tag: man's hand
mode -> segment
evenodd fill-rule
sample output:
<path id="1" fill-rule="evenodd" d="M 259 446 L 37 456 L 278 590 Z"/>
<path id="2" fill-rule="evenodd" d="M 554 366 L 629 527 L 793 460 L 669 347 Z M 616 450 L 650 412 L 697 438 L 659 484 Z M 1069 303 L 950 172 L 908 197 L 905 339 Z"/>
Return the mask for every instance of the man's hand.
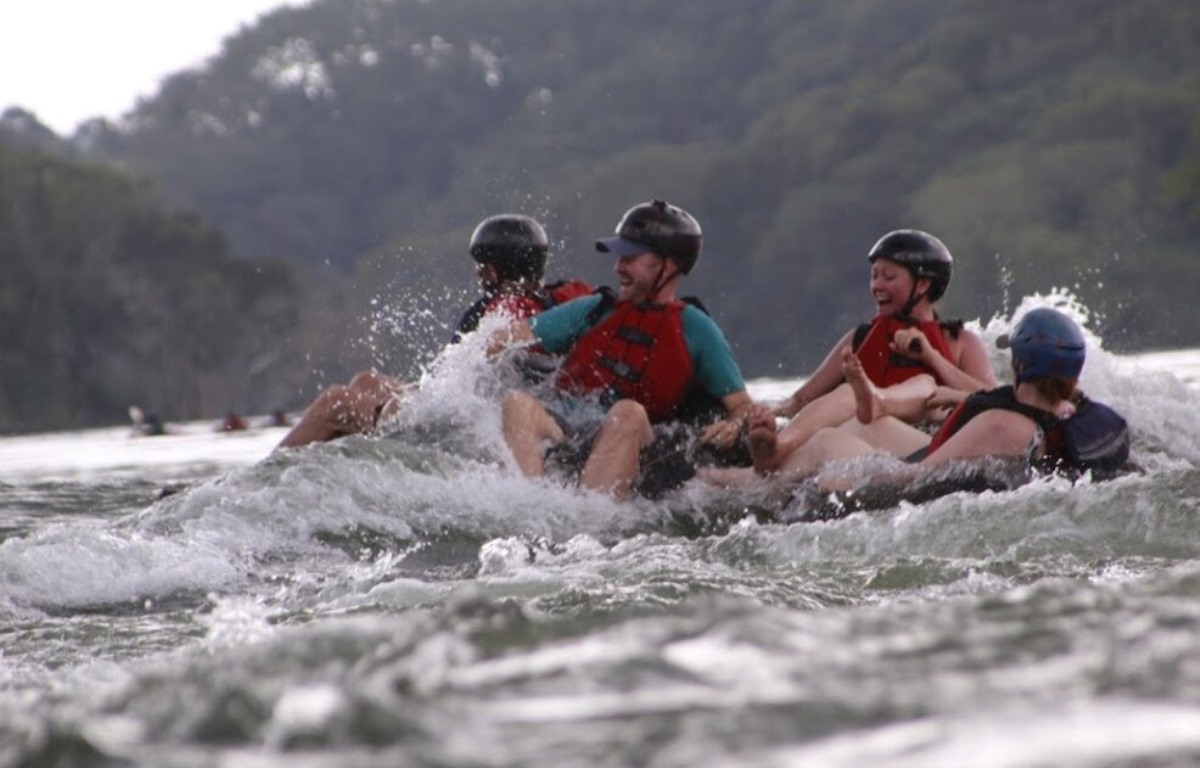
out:
<path id="1" fill-rule="evenodd" d="M 527 344 L 535 340 L 532 330 L 527 320 L 515 320 L 492 334 L 487 340 L 485 346 L 485 353 L 488 358 L 492 358 L 509 348 L 518 345 Z"/>
<path id="2" fill-rule="evenodd" d="M 716 422 L 708 427 L 701 435 L 701 441 L 720 450 L 726 450 L 732 447 L 745 436 L 749 424 L 766 419 L 774 420 L 775 414 L 773 407 L 748 402 L 744 407 L 738 409 L 735 414 L 724 420 Z"/>
<path id="3" fill-rule="evenodd" d="M 733 447 L 744 433 L 744 421 L 740 419 L 723 419 L 708 426 L 701 435 L 701 441 L 720 450 L 727 450 Z"/>

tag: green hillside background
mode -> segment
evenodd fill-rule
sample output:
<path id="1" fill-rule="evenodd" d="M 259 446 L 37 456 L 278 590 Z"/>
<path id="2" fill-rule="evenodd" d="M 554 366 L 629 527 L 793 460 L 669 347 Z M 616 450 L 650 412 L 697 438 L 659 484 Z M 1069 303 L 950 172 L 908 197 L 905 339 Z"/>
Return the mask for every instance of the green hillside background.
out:
<path id="1" fill-rule="evenodd" d="M 605 282 L 612 265 L 591 246 L 634 203 L 661 196 L 695 213 L 705 231 L 704 255 L 685 289 L 702 297 L 729 337 L 748 376 L 803 376 L 846 328 L 870 315 L 865 255 L 878 236 L 897 227 L 920 227 L 945 239 L 957 261 L 944 315 L 987 321 L 1031 293 L 1067 289 L 1088 307 L 1108 349 L 1124 351 L 1200 344 L 1200 317 L 1189 313 L 1200 279 L 1200 5 L 1186 0 L 780 0 L 648 2 L 641 0 L 320 0 L 302 8 L 282 8 L 226 40 L 219 57 L 165 80 L 159 92 L 116 122 L 93 119 L 71 136 L 56 136 L 18 104 L 0 118 L 0 425 L 5 432 L 118 423 L 131 402 L 153 407 L 172 420 L 304 405 L 320 387 L 368 365 L 411 377 L 436 352 L 475 286 L 465 243 L 479 218 L 506 210 L 542 218 L 556 244 L 550 272 Z"/>

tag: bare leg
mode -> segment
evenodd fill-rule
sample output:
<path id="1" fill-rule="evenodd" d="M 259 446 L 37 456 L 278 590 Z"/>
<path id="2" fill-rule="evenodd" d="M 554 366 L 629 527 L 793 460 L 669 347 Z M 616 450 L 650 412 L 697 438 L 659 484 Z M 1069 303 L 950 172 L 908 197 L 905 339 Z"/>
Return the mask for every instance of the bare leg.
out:
<path id="1" fill-rule="evenodd" d="M 860 423 L 867 424 L 872 423 L 884 413 L 885 407 L 879 396 L 878 391 L 872 381 L 868 378 L 859 358 L 848 349 L 843 351 L 842 362 L 842 372 L 854 396 L 855 406 L 855 416 Z"/>
<path id="2" fill-rule="evenodd" d="M 772 425 L 752 422 L 749 439 L 755 468 L 702 469 L 697 474 L 702 480 L 725 487 L 748 487 L 768 476 L 789 482 L 802 480 L 818 472 L 826 462 L 884 451 L 902 458 L 929 444 L 929 436 L 908 424 L 893 417 L 883 417 L 866 426 L 853 417 L 840 427 L 821 429 L 805 444 L 785 455 L 778 453 L 778 440 Z"/>
<path id="3" fill-rule="evenodd" d="M 898 384 L 883 389 L 877 388 L 867 376 L 858 357 L 847 350 L 843 355 L 842 366 L 843 373 L 854 400 L 854 415 L 860 423 L 867 424 L 885 416 L 893 416 L 908 422 L 917 421 L 924 417 L 927 409 L 926 403 L 937 389 L 936 381 L 929 374 L 921 374 Z"/>
<path id="4" fill-rule="evenodd" d="M 634 481 L 638 474 L 640 453 L 653 440 L 653 433 L 644 407 L 632 400 L 620 400 L 610 409 L 596 437 L 590 454 L 581 472 L 580 483 L 583 488 L 608 492 L 619 498 L 624 498 L 630 493 Z"/>
<path id="5" fill-rule="evenodd" d="M 906 457 L 929 444 L 931 439 L 929 435 L 904 421 L 890 416 L 883 416 L 868 424 L 864 424 L 855 419 L 850 420 L 838 430 L 856 438 L 880 450 L 886 451 L 900 458 Z"/>
<path id="6" fill-rule="evenodd" d="M 797 481 L 805 479 L 817 473 L 827 462 L 861 456 L 876 452 L 876 448 L 858 436 L 840 428 L 827 428 L 820 431 L 802 447 L 788 456 L 778 469 L 777 475 L 790 481 Z"/>
<path id="7" fill-rule="evenodd" d="M 926 402 L 936 389 L 936 381 L 925 374 L 879 391 L 866 375 L 859 359 L 852 354 L 843 356 L 843 373 L 855 396 L 856 420 L 843 425 L 842 429 L 876 448 L 887 451 L 899 457 L 904 457 L 928 445 L 930 437 L 894 415 L 898 413 L 907 416 L 924 413 Z"/>
<path id="8" fill-rule="evenodd" d="M 824 428 L 837 426 L 854 417 L 856 407 L 853 393 L 848 384 L 842 384 L 831 391 L 815 399 L 806 405 L 779 431 L 776 452 L 782 456 L 788 455 L 805 443 L 818 431 Z"/>
<path id="9" fill-rule="evenodd" d="M 505 394 L 502 405 L 502 427 L 504 438 L 522 474 L 527 477 L 541 477 L 544 473 L 544 458 L 542 452 L 543 440 L 562 441 L 564 434 L 554 419 L 536 399 L 524 392 L 510 391 Z"/>
<path id="10" fill-rule="evenodd" d="M 862 426 L 852 419 L 849 423 L 862 429 L 826 428 L 818 431 L 809 441 L 774 464 L 774 468 L 766 471 L 745 468 L 700 470 L 698 477 L 718 485 L 732 488 L 749 487 L 763 480 L 764 475 L 785 483 L 800 482 L 817 473 L 826 462 L 875 453 L 877 448 L 868 441 L 866 433 L 870 428 Z M 773 442 L 774 432 L 762 427 L 758 438 L 759 448 L 765 452 Z M 895 420 L 885 419 L 882 423 Z"/>
<path id="11" fill-rule="evenodd" d="M 827 462 L 885 451 L 902 458 L 929 444 L 930 437 L 914 427 L 894 417 L 884 416 L 865 426 L 853 417 L 840 427 L 820 429 L 805 444 L 785 455 L 779 454 L 777 437 L 773 428 L 765 424 L 752 424 L 749 440 L 755 465 L 752 473 L 746 469 L 704 470 L 697 474 L 703 479 L 727 487 L 742 487 L 750 485 L 753 479 L 769 476 L 787 482 L 799 482 L 817 473 Z"/>
<path id="12" fill-rule="evenodd" d="M 323 442 L 351 434 L 365 434 L 374 431 L 381 410 L 389 407 L 394 412 L 398 405 L 391 403 L 404 393 L 406 385 L 396 379 L 372 372 L 364 372 L 355 375 L 349 384 L 332 386 L 321 393 L 307 409 L 300 420 L 279 443 L 279 448 L 291 448 L 315 442 Z"/>
<path id="13" fill-rule="evenodd" d="M 831 391 L 807 404 L 779 433 L 775 452 L 782 460 L 803 445 L 821 429 L 838 426 L 853 418 L 870 420 L 881 415 L 892 415 L 905 421 L 918 421 L 926 415 L 926 402 L 936 389 L 936 381 L 926 373 L 892 386 L 881 389 L 875 387 L 865 375 L 856 356 L 847 349 L 843 358 L 843 374 L 847 376 L 847 381 Z M 861 373 L 861 380 L 871 386 L 875 400 L 861 403 L 847 374 L 846 366 L 849 359 L 855 368 L 854 375 Z"/>

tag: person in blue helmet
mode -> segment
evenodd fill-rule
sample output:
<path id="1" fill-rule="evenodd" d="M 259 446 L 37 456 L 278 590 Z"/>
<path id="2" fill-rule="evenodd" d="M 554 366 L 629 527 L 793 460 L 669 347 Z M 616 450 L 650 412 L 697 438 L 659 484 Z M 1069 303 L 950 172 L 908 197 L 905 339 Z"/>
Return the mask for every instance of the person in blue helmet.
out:
<path id="1" fill-rule="evenodd" d="M 856 396 L 858 428 L 823 429 L 779 468 L 778 477 L 804 478 L 820 470 L 827 462 L 880 452 L 890 453 L 913 465 L 884 479 L 890 482 L 910 482 L 926 470 L 953 462 L 992 457 L 1024 460 L 1034 472 L 1062 472 L 1072 476 L 1089 471 L 1099 474 L 1117 473 L 1128 466 L 1131 439 L 1126 420 L 1106 405 L 1088 398 L 1077 387 L 1086 356 L 1086 341 L 1078 325 L 1067 315 L 1052 308 L 1038 308 L 1026 313 L 1011 333 L 998 339 L 998 346 L 1011 348 L 1014 384 L 966 395 L 932 437 L 889 414 L 905 406 L 893 402 L 869 379 L 856 355 L 843 356 L 843 371 Z M 775 437 L 774 423 L 762 422 L 751 426 L 752 451 L 770 451 Z"/>

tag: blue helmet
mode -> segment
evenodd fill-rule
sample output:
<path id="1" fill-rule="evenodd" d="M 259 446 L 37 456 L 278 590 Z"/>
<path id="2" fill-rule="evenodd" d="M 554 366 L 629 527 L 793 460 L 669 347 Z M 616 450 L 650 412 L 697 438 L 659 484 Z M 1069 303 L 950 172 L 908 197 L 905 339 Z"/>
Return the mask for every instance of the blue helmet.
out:
<path id="1" fill-rule="evenodd" d="M 1085 358 L 1085 339 L 1080 328 L 1070 317 L 1059 311 L 1048 308 L 1037 308 L 1027 313 L 1012 332 L 999 340 L 1001 346 L 1011 347 L 1017 383 L 1052 377 L 1075 379 L 1079 377 Z"/>

